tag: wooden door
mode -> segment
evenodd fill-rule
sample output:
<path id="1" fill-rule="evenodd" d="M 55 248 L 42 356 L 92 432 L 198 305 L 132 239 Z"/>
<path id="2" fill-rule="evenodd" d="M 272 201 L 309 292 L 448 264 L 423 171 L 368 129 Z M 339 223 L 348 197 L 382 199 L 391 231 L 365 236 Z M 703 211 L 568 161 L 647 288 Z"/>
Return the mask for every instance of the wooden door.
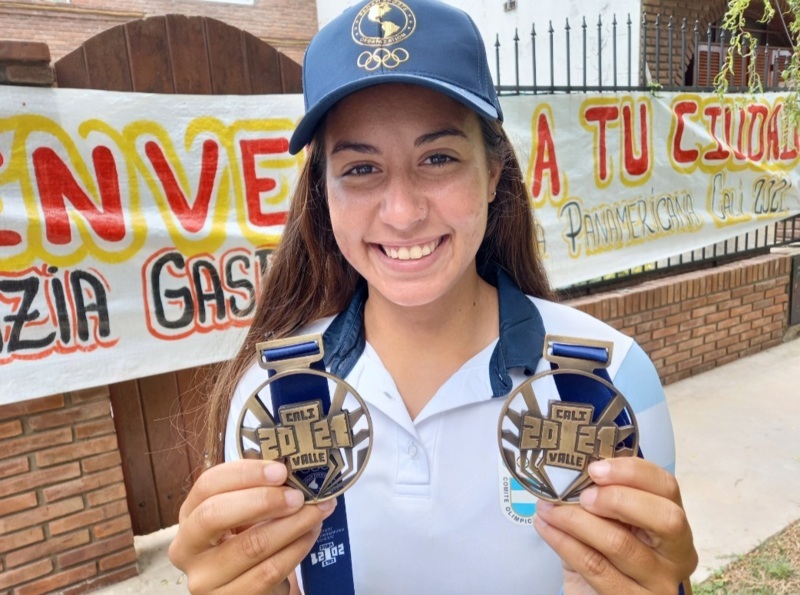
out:
<path id="1" fill-rule="evenodd" d="M 110 29 L 90 39 L 55 64 L 58 87 L 174 94 L 269 94 L 301 92 L 301 69 L 299 65 L 251 34 L 210 18 L 169 15 L 133 21 Z M 203 420 L 198 414 L 210 382 L 211 370 L 207 367 L 147 377 L 112 385 L 110 390 L 134 534 L 146 534 L 176 523 L 180 504 L 202 466 Z"/>

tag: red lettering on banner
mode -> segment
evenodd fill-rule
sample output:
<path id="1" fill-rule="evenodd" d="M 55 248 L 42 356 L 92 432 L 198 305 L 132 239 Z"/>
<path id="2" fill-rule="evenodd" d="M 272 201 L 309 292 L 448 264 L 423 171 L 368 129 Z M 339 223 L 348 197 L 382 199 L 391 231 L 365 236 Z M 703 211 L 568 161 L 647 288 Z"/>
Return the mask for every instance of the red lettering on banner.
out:
<path id="1" fill-rule="evenodd" d="M 54 244 L 69 244 L 73 238 L 66 203 L 67 199 L 87 221 L 94 231 L 103 239 L 110 242 L 118 242 L 124 239 L 126 232 L 125 223 L 120 194 L 118 174 L 113 154 L 107 147 L 99 146 L 92 150 L 92 157 L 96 174 L 102 209 L 98 208 L 80 186 L 67 165 L 54 150 L 48 147 L 42 147 L 33 151 L 32 157 L 43 213 L 47 240 Z"/>
<path id="2" fill-rule="evenodd" d="M 767 148 L 767 160 L 778 160 L 780 157 L 780 142 L 779 115 L 782 110 L 782 105 L 776 105 L 768 120 L 767 125 L 767 140 L 766 144 Z"/>
<path id="3" fill-rule="evenodd" d="M 549 122 L 545 113 L 540 113 L 537 120 L 536 131 L 537 136 L 536 143 L 536 153 L 534 165 L 532 193 L 533 197 L 537 198 L 540 196 L 542 188 L 542 177 L 545 172 L 548 173 L 553 196 L 558 196 L 561 190 L 560 185 L 560 179 L 554 142 Z"/>
<path id="4" fill-rule="evenodd" d="M 597 172 L 600 182 L 604 183 L 608 182 L 610 177 L 608 152 L 607 145 L 607 129 L 608 123 L 616 121 L 619 117 L 619 108 L 616 106 L 594 106 L 585 110 L 585 118 L 587 122 L 597 122 L 599 129 L 596 138 L 597 141 L 596 146 L 597 152 L 596 161 L 598 168 Z"/>
<path id="5" fill-rule="evenodd" d="M 643 103 L 639 106 L 640 116 L 640 146 L 639 150 L 640 156 L 636 157 L 634 149 L 633 116 L 633 111 L 630 105 L 623 105 L 622 109 L 623 121 L 624 151 L 624 165 L 627 173 L 633 176 L 641 176 L 648 172 L 650 159 L 649 150 L 648 120 L 647 105 Z"/>
<path id="6" fill-rule="evenodd" d="M 197 192 L 193 205 L 189 206 L 185 195 L 179 185 L 175 175 L 161 148 L 157 143 L 150 141 L 145 144 L 145 151 L 161 183 L 171 210 L 185 230 L 192 233 L 196 233 L 202 229 L 207 221 L 210 202 L 217 175 L 219 147 L 216 141 L 206 140 L 203 144 L 200 175 Z"/>
<path id="7" fill-rule="evenodd" d="M 264 213 L 261 207 L 261 193 L 273 191 L 277 186 L 277 181 L 270 177 L 258 177 L 256 169 L 256 159 L 258 155 L 287 153 L 289 145 L 288 139 L 284 138 L 269 139 L 245 140 L 240 141 L 242 156 L 242 165 L 245 189 L 245 195 L 248 219 L 254 225 L 259 227 L 281 225 L 286 222 L 287 212 Z"/>
<path id="8" fill-rule="evenodd" d="M 7 230 L 0 230 L 0 246 L 15 246 L 21 244 L 22 239 L 21 235 L 13 231 Z"/>
<path id="9" fill-rule="evenodd" d="M 696 114 L 698 110 L 698 104 L 692 100 L 684 100 L 677 102 L 673 109 L 676 120 L 676 126 L 674 138 L 672 145 L 673 158 L 676 163 L 683 164 L 690 164 L 695 162 L 699 156 L 699 151 L 696 149 L 682 149 L 681 144 L 685 128 L 684 116 Z"/>
<path id="10" fill-rule="evenodd" d="M 743 150 L 743 138 L 745 118 L 745 112 L 741 106 L 738 111 L 739 116 L 738 121 L 738 133 L 736 143 L 733 143 L 734 124 L 733 111 L 732 107 L 726 106 L 724 109 L 724 130 L 726 146 L 732 151 L 735 158 L 740 161 L 744 161 L 745 157 Z"/>
<path id="11" fill-rule="evenodd" d="M 716 148 L 711 151 L 705 152 L 703 157 L 705 161 L 726 161 L 730 156 L 730 152 L 726 147 L 726 145 L 722 143 L 717 135 L 717 123 L 718 119 L 722 114 L 722 108 L 718 105 L 709 105 L 704 109 L 703 114 L 711 119 L 708 126 L 708 130 L 713 140 L 716 144 Z"/>
<path id="12" fill-rule="evenodd" d="M 757 162 L 763 158 L 766 151 L 764 129 L 769 114 L 769 110 L 765 105 L 759 104 L 751 104 L 747 106 L 747 111 L 750 115 L 750 126 L 748 132 L 749 143 L 748 144 L 748 159 Z M 758 143 L 757 153 L 753 145 L 756 139 Z"/>

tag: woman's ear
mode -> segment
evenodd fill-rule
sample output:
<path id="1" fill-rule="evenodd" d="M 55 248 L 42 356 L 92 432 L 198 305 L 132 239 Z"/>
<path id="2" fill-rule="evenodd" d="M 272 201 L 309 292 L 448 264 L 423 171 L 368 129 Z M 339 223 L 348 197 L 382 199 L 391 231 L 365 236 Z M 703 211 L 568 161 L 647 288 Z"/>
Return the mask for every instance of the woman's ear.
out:
<path id="1" fill-rule="evenodd" d="M 489 202 L 492 202 L 496 196 L 496 192 L 502 168 L 501 163 L 492 161 L 489 164 Z"/>

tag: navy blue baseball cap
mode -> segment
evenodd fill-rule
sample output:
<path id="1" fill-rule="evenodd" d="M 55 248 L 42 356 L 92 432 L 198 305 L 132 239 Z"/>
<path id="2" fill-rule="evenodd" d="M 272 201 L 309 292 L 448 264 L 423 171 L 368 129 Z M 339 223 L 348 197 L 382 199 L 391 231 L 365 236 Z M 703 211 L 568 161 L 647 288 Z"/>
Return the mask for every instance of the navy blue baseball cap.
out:
<path id="1" fill-rule="evenodd" d="M 502 113 L 489 70 L 484 43 L 472 19 L 462 10 L 436 0 L 370 0 L 351 7 L 319 31 L 306 50 L 303 68 L 303 85 L 306 112 L 290 139 L 289 152 L 294 155 L 310 142 L 321 119 L 336 102 L 357 90 L 384 83 L 405 83 L 416 84 L 436 90 L 462 103 L 487 119 L 502 120 Z"/>

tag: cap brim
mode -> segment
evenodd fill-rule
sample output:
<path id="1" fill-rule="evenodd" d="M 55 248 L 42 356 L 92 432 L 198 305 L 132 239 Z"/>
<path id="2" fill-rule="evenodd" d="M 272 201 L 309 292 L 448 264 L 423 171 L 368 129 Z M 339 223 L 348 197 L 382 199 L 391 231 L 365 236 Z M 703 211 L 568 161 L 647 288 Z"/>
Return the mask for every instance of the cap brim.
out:
<path id="1" fill-rule="evenodd" d="M 298 124 L 290 140 L 289 147 L 289 152 L 293 155 L 299 152 L 311 141 L 320 121 L 328 111 L 340 100 L 356 91 L 376 85 L 388 83 L 400 83 L 415 84 L 438 91 L 465 105 L 479 114 L 491 120 L 502 120 L 502 113 L 491 103 L 482 98 L 459 87 L 440 80 L 410 74 L 388 73 L 384 75 L 376 75 L 355 81 L 339 88 L 334 92 L 316 102 L 315 106 L 305 114 Z"/>

